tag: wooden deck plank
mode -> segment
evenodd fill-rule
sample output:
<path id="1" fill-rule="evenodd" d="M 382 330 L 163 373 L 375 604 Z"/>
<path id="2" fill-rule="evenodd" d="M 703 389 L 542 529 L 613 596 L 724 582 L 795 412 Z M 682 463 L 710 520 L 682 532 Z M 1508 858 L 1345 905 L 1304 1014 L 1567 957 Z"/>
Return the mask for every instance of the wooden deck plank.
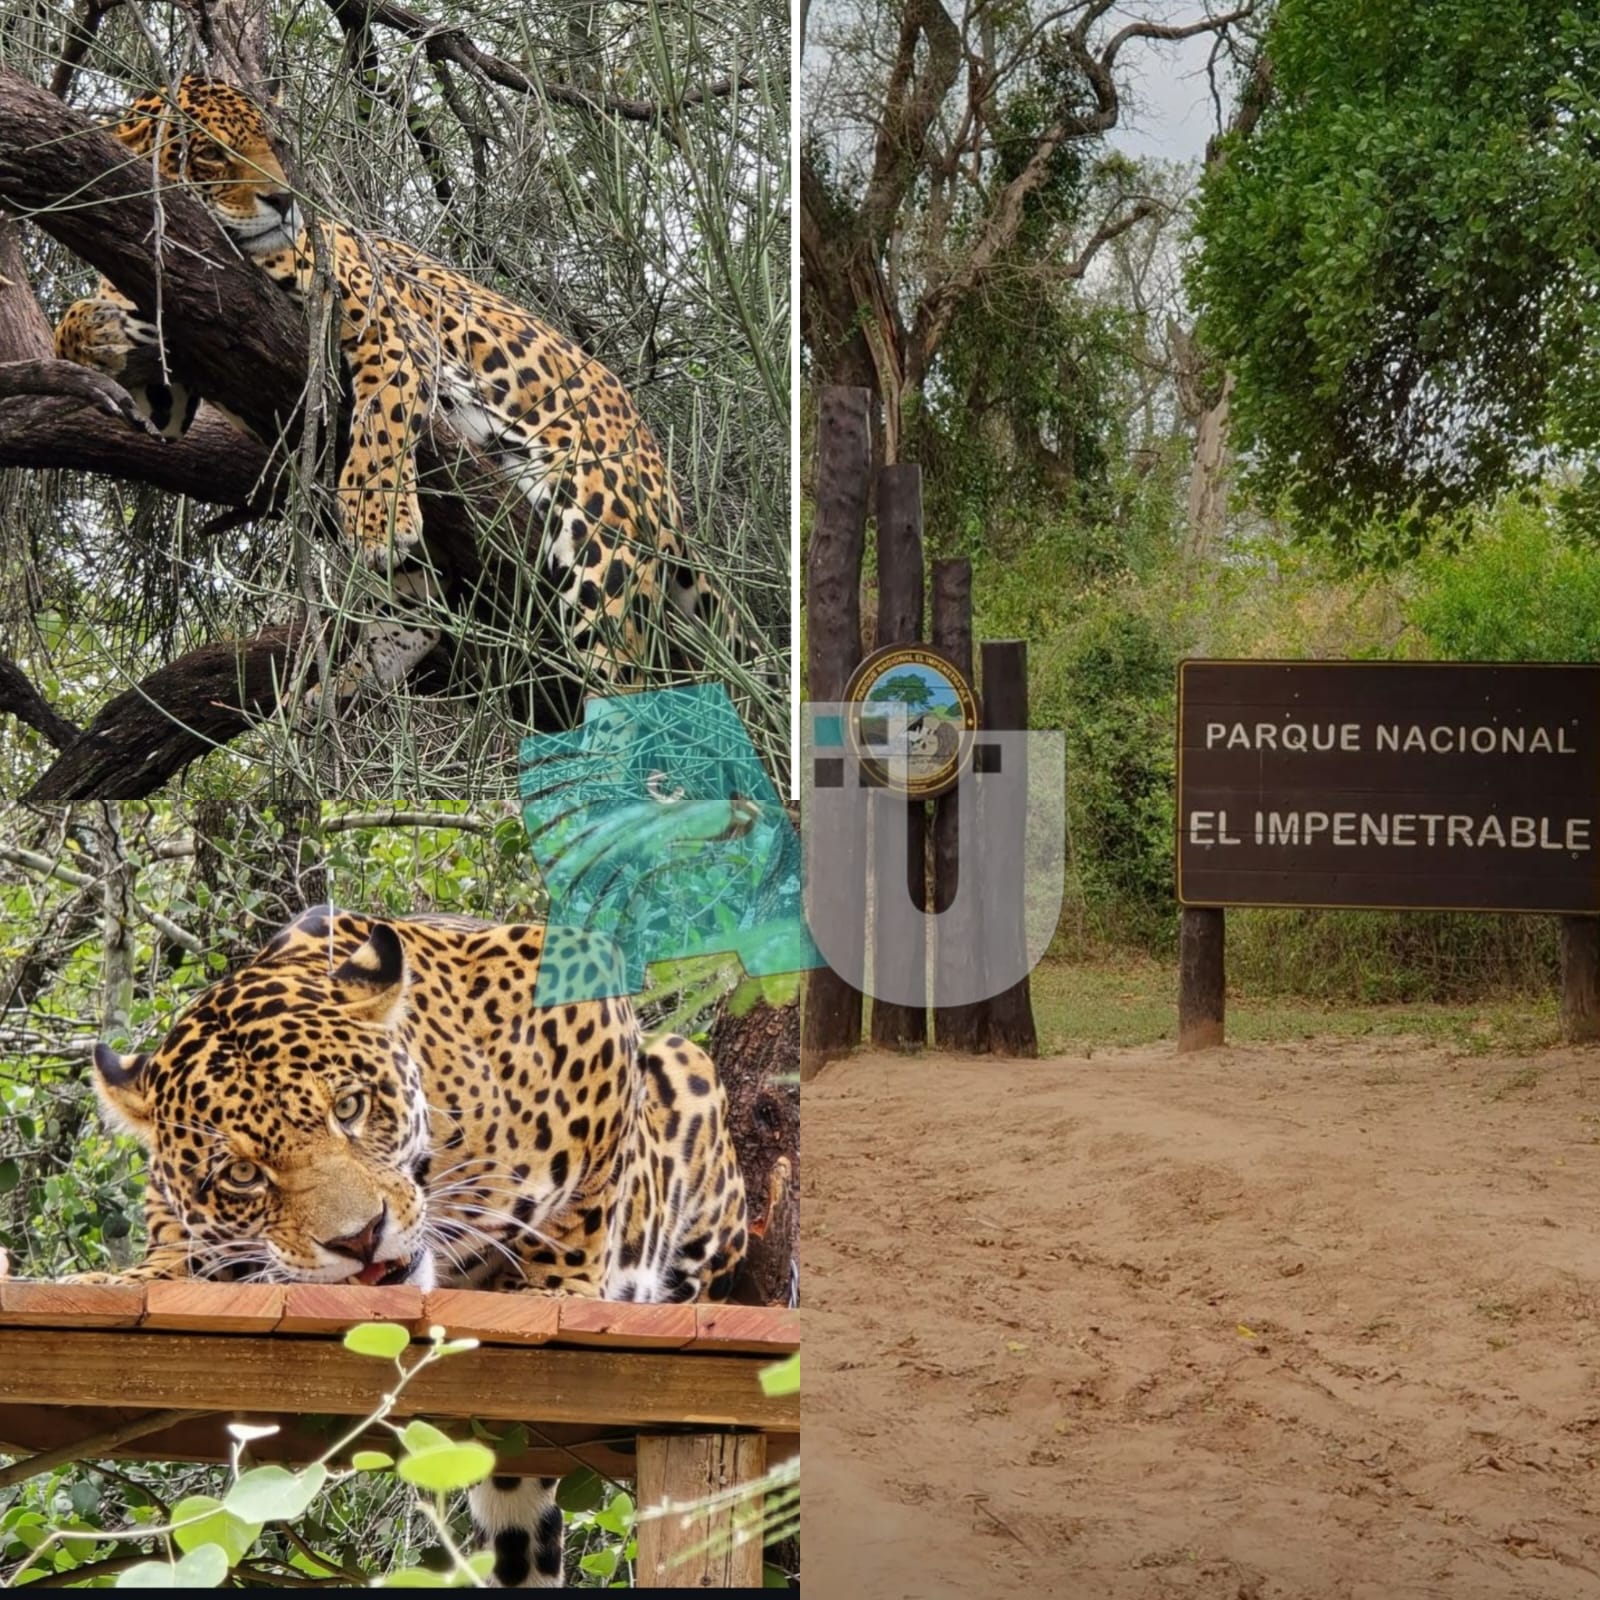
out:
<path id="1" fill-rule="evenodd" d="M 703 1303 L 695 1305 L 696 1337 L 693 1348 L 714 1348 L 719 1350 L 784 1355 L 800 1349 L 800 1328 L 798 1312 L 785 1307 L 746 1306 L 721 1303 Z"/>
<path id="2" fill-rule="evenodd" d="M 799 1314 L 786 1308 L 717 1304 L 643 1304 L 450 1289 L 421 1292 L 409 1287 L 382 1288 L 343 1284 L 239 1285 L 168 1279 L 133 1285 L 78 1285 L 0 1279 L 0 1326 L 134 1327 L 174 1332 L 336 1334 L 362 1320 L 402 1322 L 423 1339 L 431 1326 L 440 1325 L 453 1337 L 475 1337 L 486 1343 L 527 1346 L 552 1342 L 640 1349 L 686 1348 L 710 1351 L 783 1354 L 799 1347 Z"/>
<path id="3" fill-rule="evenodd" d="M 452 1337 L 475 1337 L 487 1343 L 526 1345 L 545 1343 L 556 1337 L 558 1322 L 558 1302 L 550 1297 L 455 1289 L 429 1290 L 423 1297 L 423 1311 L 417 1325 L 419 1335 L 434 1325 L 442 1325 Z"/>
<path id="4" fill-rule="evenodd" d="M 144 1285 L 73 1284 L 22 1280 L 0 1280 L 0 1309 L 6 1323 L 13 1326 L 70 1329 L 133 1327 L 138 1324 L 144 1308 Z"/>
<path id="5" fill-rule="evenodd" d="M 679 1349 L 692 1343 L 697 1332 L 693 1305 L 685 1304 L 644 1304 L 583 1299 L 559 1300 L 559 1339 L 565 1343 L 637 1349 Z"/>
<path id="6" fill-rule="evenodd" d="M 359 1415 L 374 1406 L 393 1378 L 389 1364 L 351 1354 L 337 1340 L 270 1335 L 226 1335 L 84 1329 L 65 1340 L 51 1328 L 14 1327 L 4 1334 L 4 1359 L 0 1361 L 0 1401 L 40 1405 L 102 1405 L 276 1412 L 290 1395 L 301 1414 Z M 486 1344 L 469 1356 L 449 1357 L 420 1374 L 401 1394 L 397 1410 L 404 1415 L 601 1424 L 702 1423 L 795 1433 L 799 1426 L 799 1397 L 762 1394 L 758 1356 L 665 1350 L 574 1349 L 549 1346 L 511 1348 Z"/>
<path id="7" fill-rule="evenodd" d="M 635 1465 L 632 1434 L 590 1425 L 554 1424 L 542 1430 L 546 1438 L 530 1440 L 527 1452 L 499 1458 L 499 1468 L 512 1474 L 560 1476 L 580 1463 L 613 1478 L 633 1478 Z M 0 1454 L 32 1455 L 96 1436 L 147 1413 L 116 1407 L 60 1407 L 0 1404 Z M 225 1430 L 234 1414 L 224 1413 L 184 1422 L 111 1449 L 93 1459 L 183 1461 L 199 1463 L 226 1463 L 233 1442 Z M 251 1457 L 258 1464 L 274 1462 L 297 1466 L 318 1459 L 330 1444 L 330 1435 L 291 1415 L 251 1413 L 249 1421 L 278 1423 L 280 1432 L 252 1442 Z M 351 1448 L 372 1448 L 395 1454 L 394 1437 L 380 1426 L 358 1440 Z M 467 1428 L 459 1419 L 434 1418 L 452 1436 L 466 1437 Z M 775 1449 L 787 1436 L 774 1436 Z"/>
<path id="8" fill-rule="evenodd" d="M 202 1330 L 221 1333 L 269 1332 L 277 1327 L 285 1314 L 288 1286 L 268 1284 L 222 1284 L 188 1280 L 161 1280 L 145 1285 L 145 1306 L 140 1326 L 147 1329 Z"/>
<path id="9" fill-rule="evenodd" d="M 301 1284 L 287 1285 L 285 1309 L 277 1328 L 284 1333 L 340 1333 L 357 1323 L 369 1321 L 392 1322 L 415 1326 L 423 1316 L 423 1292 L 412 1286 L 383 1287 L 341 1284 Z"/>

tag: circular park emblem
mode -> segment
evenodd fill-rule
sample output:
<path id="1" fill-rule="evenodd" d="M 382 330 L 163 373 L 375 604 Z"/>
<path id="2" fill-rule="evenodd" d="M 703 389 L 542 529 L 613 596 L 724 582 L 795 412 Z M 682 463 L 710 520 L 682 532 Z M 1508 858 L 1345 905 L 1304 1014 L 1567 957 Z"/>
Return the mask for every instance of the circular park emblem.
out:
<path id="1" fill-rule="evenodd" d="M 850 747 L 870 782 L 913 799 L 931 798 L 952 788 L 971 758 L 978 717 L 977 699 L 953 662 L 940 651 L 924 645 L 895 645 L 876 650 L 858 666 L 845 690 Z"/>

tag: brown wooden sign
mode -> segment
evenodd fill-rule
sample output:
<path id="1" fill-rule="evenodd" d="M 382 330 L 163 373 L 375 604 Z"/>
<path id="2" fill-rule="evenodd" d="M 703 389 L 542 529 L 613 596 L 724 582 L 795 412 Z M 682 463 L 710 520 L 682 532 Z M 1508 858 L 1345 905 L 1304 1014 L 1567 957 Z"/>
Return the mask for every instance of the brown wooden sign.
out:
<path id="1" fill-rule="evenodd" d="M 1177 897 L 1183 905 L 1600 912 L 1600 666 L 1190 660 L 1179 668 Z"/>

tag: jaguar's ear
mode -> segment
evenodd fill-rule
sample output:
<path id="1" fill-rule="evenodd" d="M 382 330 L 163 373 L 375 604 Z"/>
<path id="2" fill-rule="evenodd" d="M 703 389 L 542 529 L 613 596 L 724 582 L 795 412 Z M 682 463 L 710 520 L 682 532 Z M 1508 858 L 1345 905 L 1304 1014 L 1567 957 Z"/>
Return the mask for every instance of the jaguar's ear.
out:
<path id="1" fill-rule="evenodd" d="M 173 114 L 167 88 L 162 88 L 134 98 L 120 121 L 112 130 L 116 139 L 137 154 L 148 157 L 154 147 L 159 126 Z"/>
<path id="2" fill-rule="evenodd" d="M 399 938 L 391 925 L 376 922 L 367 941 L 334 971 L 332 976 L 337 1001 L 362 1020 L 376 1024 L 385 1024 L 395 1019 L 402 1007 L 406 975 L 403 949 Z"/>
<path id="3" fill-rule="evenodd" d="M 121 1055 L 103 1043 L 96 1043 L 93 1054 L 97 1097 L 110 1123 L 119 1131 L 130 1134 L 148 1146 L 152 1133 L 151 1110 L 145 1073 L 148 1058 L 145 1054 Z"/>

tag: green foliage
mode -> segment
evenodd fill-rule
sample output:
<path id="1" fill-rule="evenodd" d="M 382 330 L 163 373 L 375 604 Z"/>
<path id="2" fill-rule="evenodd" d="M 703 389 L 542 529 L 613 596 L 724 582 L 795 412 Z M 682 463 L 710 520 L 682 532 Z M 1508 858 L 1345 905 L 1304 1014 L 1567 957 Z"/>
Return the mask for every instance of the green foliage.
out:
<path id="1" fill-rule="evenodd" d="M 770 1396 L 799 1393 L 800 1389 L 800 1355 L 796 1352 L 781 1362 L 762 1370 L 760 1377 L 763 1392 Z"/>
<path id="2" fill-rule="evenodd" d="M 1141 608 L 1133 594 L 1111 590 L 1087 607 L 1065 636 L 1059 662 L 1069 713 L 1066 721 L 1069 823 L 1072 859 L 1084 898 L 1133 914 L 1148 937 L 1160 939 L 1160 929 L 1170 922 L 1173 892 L 1175 675 L 1179 650 L 1170 626 Z"/>
<path id="3" fill-rule="evenodd" d="M 1600 545 L 1573 529 L 1562 502 L 1550 496 L 1519 495 L 1505 498 L 1476 520 L 1465 548 L 1432 553 L 1417 564 L 1410 578 L 1416 589 L 1406 612 L 1425 645 L 1417 654 L 1454 660 L 1521 660 L 1582 662 L 1600 660 Z"/>
<path id="4" fill-rule="evenodd" d="M 437 1572 L 402 1566 L 380 1582 L 402 1586 L 476 1584 L 485 1574 L 493 1553 L 468 1558 L 449 1538 L 444 1495 L 488 1475 L 494 1454 L 476 1441 L 455 1441 L 425 1422 L 413 1421 L 402 1428 L 386 1422 L 399 1396 L 416 1375 L 437 1361 L 476 1347 L 476 1340 L 447 1341 L 441 1328 L 431 1330 L 431 1346 L 408 1366 L 400 1363 L 393 1324 L 368 1324 L 349 1330 L 346 1347 L 395 1361 L 398 1375 L 370 1413 L 336 1439 L 318 1460 L 296 1471 L 274 1464 L 240 1470 L 239 1448 L 276 1429 L 232 1425 L 236 1443 L 230 1483 L 220 1499 L 206 1492 L 185 1494 L 165 1513 L 153 1498 L 131 1484 L 122 1525 L 100 1501 L 99 1480 L 89 1476 L 63 1492 L 61 1472 L 46 1476 L 43 1503 L 29 1506 L 25 1497 L 0 1517 L 0 1560 L 14 1566 L 12 1582 L 69 1581 L 75 1569 L 98 1560 L 102 1545 L 155 1543 L 156 1552 L 181 1552 L 132 1564 L 115 1575 L 117 1588 L 217 1587 L 231 1578 L 281 1583 L 294 1573 L 314 1578 L 357 1577 L 342 1561 L 314 1553 L 329 1535 L 317 1510 L 363 1478 L 398 1476 L 432 1495 L 423 1507 L 437 1534 L 447 1564 Z M 382 1452 L 358 1451 L 347 1468 L 337 1464 L 350 1443 L 378 1424 L 389 1426 L 401 1446 L 398 1464 Z M 298 1540 L 284 1544 L 270 1531 L 273 1524 L 299 1524 Z"/>
<path id="5" fill-rule="evenodd" d="M 1326 1003 L 1343 1002 L 1372 1005 L 1463 1003 L 1518 995 L 1549 996 L 1557 982 L 1557 924 L 1554 918 L 1441 913 L 1320 912 L 1237 910 L 1228 913 L 1228 959 L 1230 980 L 1251 996 L 1295 996 Z"/>
<path id="6" fill-rule="evenodd" d="M 1266 44 L 1273 70 L 1272 97 L 1257 126 L 1207 172 L 1196 226 L 1203 246 L 1191 276 L 1208 346 L 1237 376 L 1233 424 L 1259 498 L 1288 505 L 1301 531 L 1368 560 L 1401 560 L 1421 544 L 1434 517 L 1543 470 L 1554 453 L 1576 459 L 1600 441 L 1600 259 L 1593 228 L 1600 104 L 1593 87 L 1600 18 L 1563 0 L 1280 0 Z M 1374 518 L 1388 527 L 1388 544 L 1373 547 Z"/>

